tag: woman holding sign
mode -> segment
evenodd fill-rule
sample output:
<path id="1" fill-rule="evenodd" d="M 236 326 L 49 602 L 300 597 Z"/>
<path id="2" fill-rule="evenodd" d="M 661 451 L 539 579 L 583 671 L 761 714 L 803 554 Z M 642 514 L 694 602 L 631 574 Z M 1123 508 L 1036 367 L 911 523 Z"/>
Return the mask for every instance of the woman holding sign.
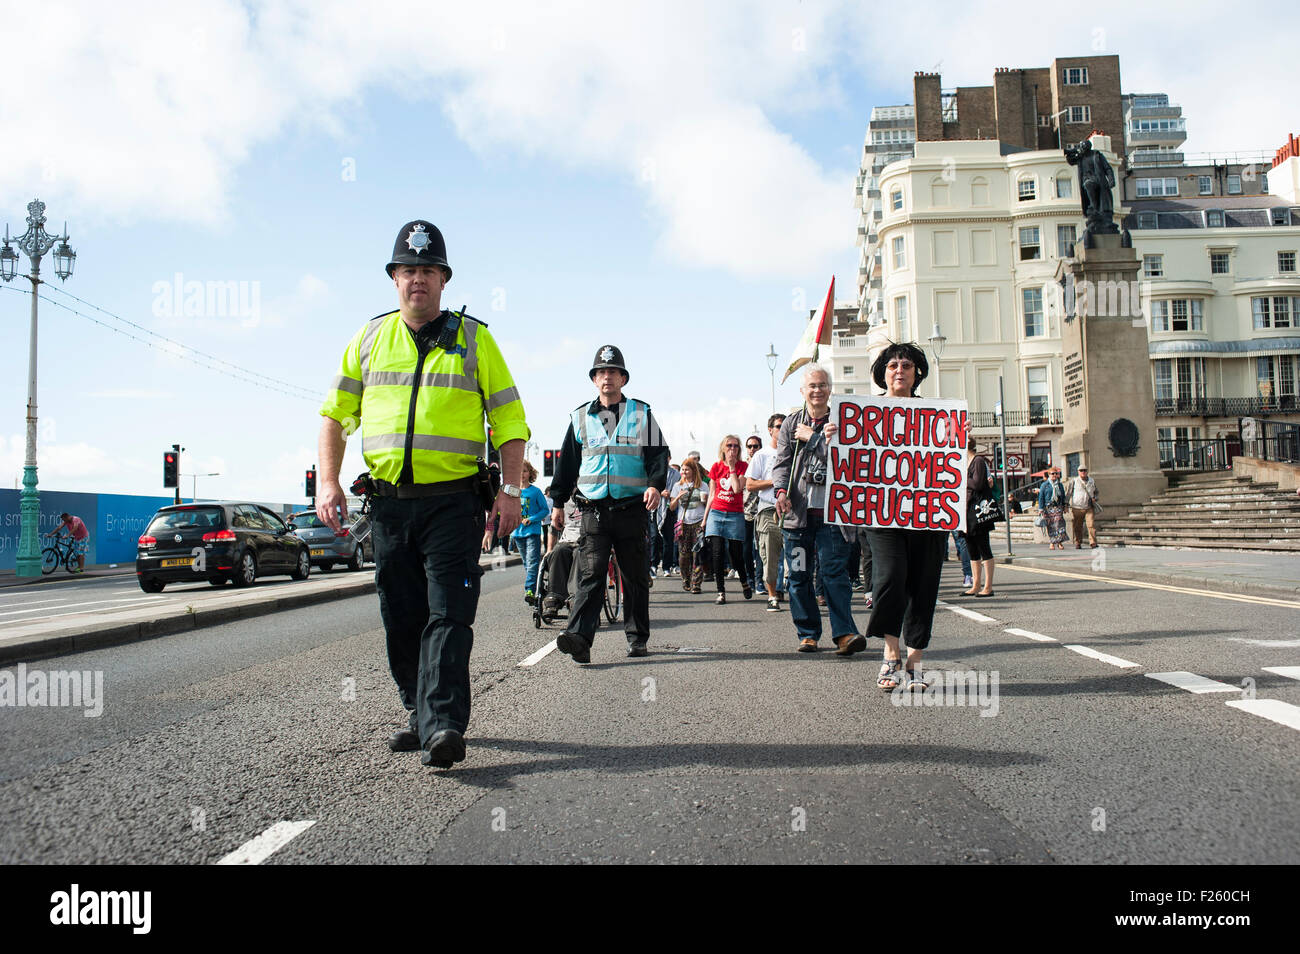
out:
<path id="1" fill-rule="evenodd" d="M 886 647 L 877 685 L 888 692 L 902 685 L 900 670 L 905 668 L 907 690 L 923 690 L 929 687 L 920 667 L 923 652 L 930 641 L 947 536 L 944 531 L 891 528 L 866 528 L 873 556 L 874 603 L 867 631 L 868 637 L 883 637 Z M 879 354 L 872 367 L 873 380 L 892 398 L 913 398 L 928 373 L 928 363 L 922 350 L 911 343 L 889 345 Z M 905 666 L 901 658 L 900 635 L 906 643 L 908 652 Z"/>

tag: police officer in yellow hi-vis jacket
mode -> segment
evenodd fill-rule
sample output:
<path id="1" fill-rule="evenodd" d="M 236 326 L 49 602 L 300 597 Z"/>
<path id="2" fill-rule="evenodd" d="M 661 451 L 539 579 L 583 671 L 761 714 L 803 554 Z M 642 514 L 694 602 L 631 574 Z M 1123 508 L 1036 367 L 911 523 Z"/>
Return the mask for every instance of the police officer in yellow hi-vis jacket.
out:
<path id="1" fill-rule="evenodd" d="M 396 286 L 400 309 L 370 319 L 350 341 L 321 412 L 318 516 L 337 533 L 347 502 L 338 478 L 347 436 L 360 429 L 363 454 L 376 493 L 372 506 L 376 578 L 391 670 L 409 725 L 394 732 L 387 743 L 393 751 L 421 750 L 424 764 L 444 768 L 463 760 L 471 698 L 469 664 L 481 574 L 478 559 L 485 523 L 484 505 L 476 492 L 478 461 L 485 447 L 485 411 L 500 452 L 504 481 L 492 507 L 503 534 L 509 534 L 520 522 L 519 490 L 525 441 L 530 435 L 520 397 L 500 352 L 486 325 L 468 316 L 441 310 L 441 294 L 451 277 L 443 237 L 433 224 L 418 219 L 401 228 L 387 271 Z"/>

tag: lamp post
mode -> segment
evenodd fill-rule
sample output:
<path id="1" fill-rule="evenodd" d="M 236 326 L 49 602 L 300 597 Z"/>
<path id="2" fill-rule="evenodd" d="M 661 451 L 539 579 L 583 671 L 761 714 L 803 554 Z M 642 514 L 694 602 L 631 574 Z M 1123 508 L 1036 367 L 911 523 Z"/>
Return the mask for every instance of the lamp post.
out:
<path id="1" fill-rule="evenodd" d="M 934 354 L 935 364 L 936 397 L 941 397 L 941 385 L 939 373 L 939 365 L 944 347 L 947 339 L 941 332 L 937 319 L 933 324 L 932 332 L 928 339 Z"/>
<path id="2" fill-rule="evenodd" d="M 774 343 L 770 343 L 770 348 L 769 353 L 765 356 L 769 367 L 771 379 L 771 413 L 775 415 L 775 388 L 774 373 L 778 358 L 774 348 Z"/>
<path id="3" fill-rule="evenodd" d="M 37 489 L 36 435 L 37 431 L 37 342 L 38 297 L 41 259 L 58 243 L 54 253 L 55 273 L 61 281 L 72 275 L 76 254 L 69 246 L 66 225 L 62 236 L 52 235 L 45 231 L 45 203 L 34 199 L 27 207 L 27 232 L 11 241 L 7 225 L 4 242 L 0 249 L 0 278 L 7 282 L 15 278 L 19 256 L 10 243 L 14 245 L 30 259 L 31 271 L 26 277 L 32 284 L 30 321 L 28 394 L 26 422 L 26 453 L 24 465 L 23 488 L 20 496 L 21 531 L 16 562 L 16 575 L 20 577 L 37 577 L 42 573 L 39 532 L 39 495 Z"/>

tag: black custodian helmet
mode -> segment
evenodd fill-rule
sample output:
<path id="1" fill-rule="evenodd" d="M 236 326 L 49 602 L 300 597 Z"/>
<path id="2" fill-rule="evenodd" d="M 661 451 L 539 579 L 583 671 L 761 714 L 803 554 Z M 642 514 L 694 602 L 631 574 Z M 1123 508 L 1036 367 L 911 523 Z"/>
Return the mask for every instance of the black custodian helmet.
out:
<path id="1" fill-rule="evenodd" d="M 624 359 L 621 351 L 618 347 L 611 345 L 604 345 L 597 351 L 589 376 L 593 381 L 597 369 L 612 368 L 619 370 L 626 376 L 631 378 L 624 364 Z"/>
<path id="2" fill-rule="evenodd" d="M 386 268 L 388 275 L 392 277 L 395 265 L 435 265 L 445 269 L 447 280 L 451 277 L 452 271 L 447 262 L 445 242 L 441 233 L 436 226 L 426 220 L 415 220 L 402 227 L 396 240 L 392 257 Z"/>

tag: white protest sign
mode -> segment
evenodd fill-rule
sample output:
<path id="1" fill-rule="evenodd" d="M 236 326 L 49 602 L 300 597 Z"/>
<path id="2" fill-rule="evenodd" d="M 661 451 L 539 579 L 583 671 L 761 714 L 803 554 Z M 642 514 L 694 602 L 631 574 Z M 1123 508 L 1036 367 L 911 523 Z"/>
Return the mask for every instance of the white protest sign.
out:
<path id="1" fill-rule="evenodd" d="M 960 400 L 856 396 L 833 397 L 830 420 L 839 426 L 829 445 L 828 458 L 826 520 L 831 523 L 856 527 L 911 529 L 937 531 L 966 530 L 966 479 L 965 452 L 969 428 L 968 403 Z"/>

